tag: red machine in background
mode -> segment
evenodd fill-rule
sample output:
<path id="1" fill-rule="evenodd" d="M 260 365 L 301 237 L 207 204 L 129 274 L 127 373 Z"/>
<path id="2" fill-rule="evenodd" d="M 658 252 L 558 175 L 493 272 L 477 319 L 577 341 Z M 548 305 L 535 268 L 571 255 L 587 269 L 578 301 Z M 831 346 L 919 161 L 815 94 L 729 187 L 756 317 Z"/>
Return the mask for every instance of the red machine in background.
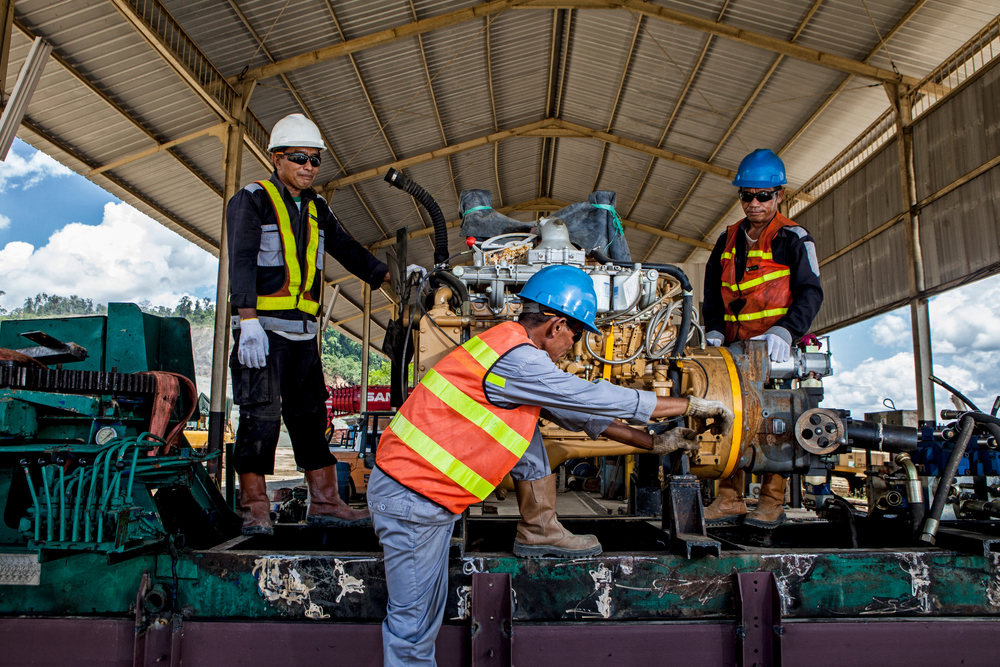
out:
<path id="1" fill-rule="evenodd" d="M 351 386 L 336 388 L 329 386 L 327 388 L 330 395 L 326 402 L 328 414 L 328 418 L 357 414 L 361 412 L 361 386 Z M 390 411 L 390 387 L 386 385 L 368 386 L 367 411 L 384 412 Z"/>

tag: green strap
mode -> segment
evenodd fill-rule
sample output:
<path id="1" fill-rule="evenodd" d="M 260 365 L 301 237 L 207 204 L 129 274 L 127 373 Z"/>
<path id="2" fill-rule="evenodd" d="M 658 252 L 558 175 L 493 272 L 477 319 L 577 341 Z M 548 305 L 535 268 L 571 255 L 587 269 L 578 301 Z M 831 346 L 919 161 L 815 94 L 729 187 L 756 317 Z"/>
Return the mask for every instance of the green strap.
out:
<path id="1" fill-rule="evenodd" d="M 492 210 L 492 206 L 478 206 L 470 208 L 462 213 L 462 217 L 472 212 L 480 210 Z"/>
<path id="2" fill-rule="evenodd" d="M 604 204 L 592 204 L 592 206 L 609 211 L 612 215 L 616 232 L 623 237 L 624 235 L 623 223 L 619 215 L 613 206 Z"/>
<path id="3" fill-rule="evenodd" d="M 391 430 L 409 447 L 443 474 L 471 494 L 481 500 L 485 499 L 494 489 L 492 485 L 446 450 L 406 419 L 399 411 L 390 423 Z"/>
<path id="4" fill-rule="evenodd" d="M 446 404 L 468 420 L 483 430 L 514 455 L 519 458 L 523 455 L 529 445 L 529 441 L 519 434 L 496 415 L 456 387 L 432 368 L 425 376 L 421 383 Z"/>

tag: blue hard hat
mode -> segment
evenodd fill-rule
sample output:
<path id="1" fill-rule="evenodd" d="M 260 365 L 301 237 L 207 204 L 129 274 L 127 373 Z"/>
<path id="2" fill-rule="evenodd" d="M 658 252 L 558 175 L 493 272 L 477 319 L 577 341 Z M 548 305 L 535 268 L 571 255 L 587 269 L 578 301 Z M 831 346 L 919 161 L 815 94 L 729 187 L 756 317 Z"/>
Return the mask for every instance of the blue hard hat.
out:
<path id="1" fill-rule="evenodd" d="M 543 268 L 530 278 L 520 292 L 521 298 L 530 300 L 548 309 L 578 321 L 591 333 L 601 333 L 593 323 L 597 307 L 597 297 L 591 277 L 581 269 L 567 265 L 556 265 Z"/>
<path id="2" fill-rule="evenodd" d="M 774 152 L 768 149 L 756 149 L 746 156 L 740 163 L 736 178 L 732 183 L 735 186 L 743 188 L 768 188 L 783 185 L 787 183 L 784 163 Z"/>

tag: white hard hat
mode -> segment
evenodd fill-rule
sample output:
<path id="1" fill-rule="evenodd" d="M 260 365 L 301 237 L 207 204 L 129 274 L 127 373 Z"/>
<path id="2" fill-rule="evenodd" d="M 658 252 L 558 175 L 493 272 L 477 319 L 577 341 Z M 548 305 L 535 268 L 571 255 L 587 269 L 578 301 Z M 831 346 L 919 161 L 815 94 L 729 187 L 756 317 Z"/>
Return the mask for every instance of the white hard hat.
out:
<path id="1" fill-rule="evenodd" d="M 321 134 L 316 124 L 302 114 L 297 113 L 288 115 L 277 122 L 272 129 L 268 151 L 272 151 L 277 148 L 284 147 L 310 147 L 322 150 L 326 148 L 323 142 Z"/>

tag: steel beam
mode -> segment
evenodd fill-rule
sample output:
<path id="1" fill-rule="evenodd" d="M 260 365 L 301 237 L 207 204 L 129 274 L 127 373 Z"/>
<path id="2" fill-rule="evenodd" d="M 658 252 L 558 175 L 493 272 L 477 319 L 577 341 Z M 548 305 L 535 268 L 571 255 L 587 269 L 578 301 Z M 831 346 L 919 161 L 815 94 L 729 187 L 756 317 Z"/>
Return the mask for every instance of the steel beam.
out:
<path id="1" fill-rule="evenodd" d="M 495 143 L 513 137 L 522 136 L 541 137 L 590 138 L 613 144 L 731 180 L 736 177 L 734 171 L 699 160 L 618 136 L 614 134 L 556 118 L 542 120 L 476 138 L 383 165 L 330 181 L 318 187 L 327 191 L 384 175 L 391 168 L 399 170 Z"/>
<path id="2" fill-rule="evenodd" d="M 138 32 L 161 58 L 198 97 L 224 121 L 231 123 L 236 122 L 230 111 L 230 101 L 238 95 L 237 91 L 215 67 L 188 36 L 159 0 L 109 0 L 130 25 Z M 267 133 L 260 122 L 251 112 L 245 115 L 246 125 L 253 125 L 256 132 L 244 133 L 244 140 L 251 152 L 269 172 L 271 167 L 266 148 L 258 142 L 259 135 Z M 184 56 L 174 46 L 175 42 L 183 46 Z M 196 60 L 196 68 L 188 63 Z"/>
<path id="3" fill-rule="evenodd" d="M 167 142 L 159 143 L 151 148 L 114 161 L 91 170 L 87 173 L 88 177 L 93 176 L 169 149 L 192 140 L 206 136 L 215 136 L 221 140 L 229 127 L 228 123 L 220 123 L 204 129 Z"/>
<path id="4" fill-rule="evenodd" d="M 363 288 L 364 297 L 362 338 L 361 379 L 361 394 L 360 411 L 363 413 L 367 411 L 367 391 L 369 383 L 368 379 L 369 371 L 369 349 L 371 341 L 371 315 L 372 311 L 371 294 L 371 287 L 366 281 Z"/>
<path id="5" fill-rule="evenodd" d="M 211 385 L 208 444 L 207 449 L 209 453 L 219 452 L 223 446 L 225 427 L 228 417 L 224 412 L 226 402 L 227 366 L 231 325 L 229 299 L 230 294 L 226 207 L 241 185 L 242 150 L 244 139 L 244 129 L 243 120 L 254 85 L 242 85 L 241 93 L 233 99 L 229 112 L 236 121 L 228 125 L 226 140 L 225 176 L 220 235 Z M 226 493 L 227 503 L 235 508 L 235 477 L 230 452 L 226 452 L 224 464 L 227 476 Z M 209 463 L 209 471 L 215 478 L 216 484 L 222 486 L 218 458 Z"/>
<path id="6" fill-rule="evenodd" d="M 241 80 L 264 79 L 311 65 L 356 53 L 371 48 L 383 45 L 500 12 L 527 1 L 525 0 L 497 0 L 431 18 L 420 20 L 394 28 L 389 29 L 282 60 L 278 62 L 252 69 L 238 76 L 230 77 L 229 81 L 233 84 Z"/>
<path id="7" fill-rule="evenodd" d="M 6 96 L 9 94 L 5 88 L 9 61 L 9 57 L 12 35 L 12 29 L 14 21 L 14 0 L 0 0 L 0 105 L 6 104 Z"/>

